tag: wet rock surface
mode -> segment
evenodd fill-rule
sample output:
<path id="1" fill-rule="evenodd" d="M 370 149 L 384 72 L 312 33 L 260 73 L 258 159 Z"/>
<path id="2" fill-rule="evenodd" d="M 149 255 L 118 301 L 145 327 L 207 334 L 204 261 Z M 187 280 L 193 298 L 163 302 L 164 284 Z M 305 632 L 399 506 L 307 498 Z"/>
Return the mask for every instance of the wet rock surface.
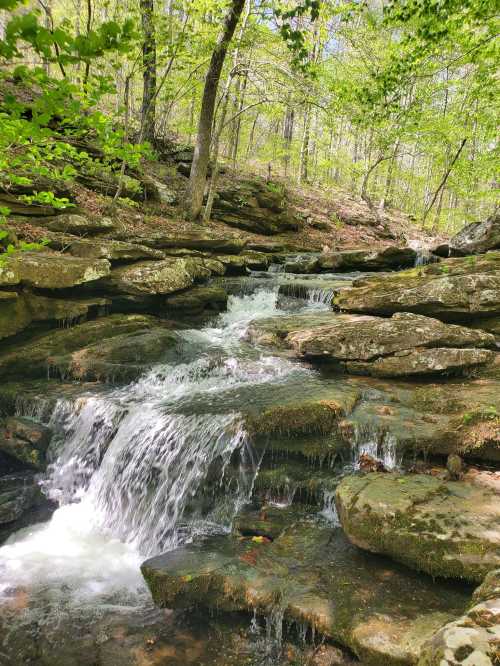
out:
<path id="1" fill-rule="evenodd" d="M 229 537 L 213 537 L 200 544 L 187 546 L 144 562 L 142 569 L 156 603 L 162 606 L 181 608 L 197 605 L 230 610 L 247 610 L 267 614 L 278 608 L 288 620 L 310 624 L 319 632 L 342 643 L 354 651 L 364 664 L 416 664 L 422 645 L 452 616 L 454 620 L 466 605 L 466 596 L 446 585 L 434 583 L 403 568 L 388 566 L 385 561 L 363 553 L 348 544 L 340 531 L 309 522 L 298 522 L 286 529 L 271 542 L 259 537 L 244 539 Z"/>
<path id="2" fill-rule="evenodd" d="M 17 521 L 32 508 L 44 500 L 32 473 L 18 473 L 16 474 L 11 474 L 0 477 L 0 528 Z M 3 535 L 0 529 L 0 540 Z"/>
<path id="3" fill-rule="evenodd" d="M 500 565 L 500 486 L 483 485 L 480 477 L 471 482 L 451 482 L 428 475 L 371 474 L 347 477 L 339 484 L 336 493 L 336 501 L 342 526 L 349 539 L 361 548 L 390 556 L 412 567 L 435 576 L 461 578 L 480 583 L 487 573 Z"/>
<path id="4" fill-rule="evenodd" d="M 0 432 L 0 450 L 9 457 L 30 468 L 41 469 L 45 469 L 45 456 L 52 434 L 51 429 L 44 425 L 27 418 L 17 417 L 9 417 Z"/>
<path id="5" fill-rule="evenodd" d="M 80 324 L 71 328 L 55 330 L 40 336 L 22 345 L 16 345 L 11 349 L 0 355 L 0 374 L 5 377 L 45 377 L 52 366 L 57 371 L 59 364 L 64 374 L 68 372 L 79 378 L 87 377 L 87 372 L 95 378 L 97 370 L 91 371 L 91 367 L 104 367 L 107 362 L 111 366 L 136 362 L 141 359 L 148 363 L 160 356 L 173 340 L 173 332 L 161 327 L 158 319 L 141 315 L 121 315 L 117 314 Z"/>

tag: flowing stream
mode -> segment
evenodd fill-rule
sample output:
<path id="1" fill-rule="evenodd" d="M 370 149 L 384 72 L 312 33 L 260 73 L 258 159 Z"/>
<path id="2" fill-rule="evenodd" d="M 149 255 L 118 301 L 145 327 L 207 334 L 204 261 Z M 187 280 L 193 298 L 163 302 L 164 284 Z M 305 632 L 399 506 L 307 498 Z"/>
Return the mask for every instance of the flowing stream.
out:
<path id="1" fill-rule="evenodd" d="M 243 426 L 239 409 L 254 399 L 266 386 L 271 392 L 301 383 L 305 376 L 315 375 L 312 370 L 249 345 L 243 338 L 250 320 L 291 312 L 278 308 L 278 285 L 276 280 L 252 280 L 252 287 L 229 297 L 228 309 L 211 325 L 181 332 L 175 362 L 162 362 L 129 386 L 87 393 L 73 400 L 60 399 L 50 413 L 49 424 L 55 433 L 49 451 L 51 463 L 42 483 L 45 494 L 60 505 L 49 522 L 32 526 L 13 534 L 0 550 L 0 607 L 12 611 L 0 648 L 0 661 L 8 655 L 9 641 L 33 625 L 51 627 L 60 620 L 92 613 L 98 619 L 111 609 L 150 609 L 151 604 L 138 568 L 146 556 L 172 548 L 199 535 L 230 530 L 232 516 L 250 496 L 259 461 Z M 315 291 L 308 302 L 303 301 L 300 312 L 327 308 Z M 30 408 L 31 414 L 47 410 L 43 402 Z"/>

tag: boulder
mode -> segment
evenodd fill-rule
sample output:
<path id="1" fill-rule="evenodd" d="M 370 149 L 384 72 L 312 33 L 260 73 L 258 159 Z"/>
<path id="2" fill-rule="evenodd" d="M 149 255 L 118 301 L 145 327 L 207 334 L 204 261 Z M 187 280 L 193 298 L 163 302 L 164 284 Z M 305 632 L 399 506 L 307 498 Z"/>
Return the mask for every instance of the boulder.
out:
<path id="1" fill-rule="evenodd" d="M 199 286 L 188 290 L 188 291 L 170 296 L 166 298 L 165 303 L 167 310 L 171 310 L 191 314 L 197 314 L 203 312 L 204 310 L 221 311 L 226 309 L 228 294 L 223 288 L 217 287 L 209 287 Z"/>
<path id="2" fill-rule="evenodd" d="M 166 352 L 177 344 L 178 338 L 174 332 L 160 327 L 155 327 L 116 335 L 66 354 L 57 354 L 50 358 L 50 366 L 58 371 L 62 377 L 80 380 L 115 381 L 131 381 L 140 375 L 154 363 L 159 361 Z"/>
<path id="3" fill-rule="evenodd" d="M 500 249 L 500 212 L 497 211 L 486 220 L 482 222 L 478 222 L 467 225 L 449 241 L 449 251 L 452 256 L 460 256 L 480 254 L 487 252 L 491 250 Z"/>
<path id="4" fill-rule="evenodd" d="M 106 259 L 110 261 L 119 261 L 123 262 L 136 261 L 143 259 L 155 259 L 159 260 L 165 258 L 165 254 L 161 251 L 142 245 L 115 240 L 105 239 L 80 239 L 73 236 L 59 235 L 49 239 L 49 245 L 52 249 L 63 250 L 74 256 L 89 259 Z"/>
<path id="5" fill-rule="evenodd" d="M 18 520 L 28 511 L 42 501 L 43 498 L 32 473 L 20 473 L 0 477 L 0 525 L 8 524 Z"/>
<path id="6" fill-rule="evenodd" d="M 408 313 L 397 313 L 389 319 L 367 316 L 339 315 L 329 313 L 322 314 L 270 319 L 253 322 L 249 328 L 248 335 L 255 341 L 261 343 L 276 343 L 302 356 L 337 362 L 348 372 L 355 374 L 370 374 L 374 376 L 404 376 L 446 373 L 486 364 L 494 360 L 495 353 L 481 348 L 495 348 L 495 337 L 485 332 L 445 323 L 436 319 Z"/>
<path id="7" fill-rule="evenodd" d="M 272 235 L 288 231 L 298 231 L 301 225 L 300 221 L 288 209 L 287 196 L 285 191 L 279 187 L 272 189 L 270 184 L 259 181 L 241 181 L 231 189 L 219 191 L 214 201 L 211 217 L 228 225 L 252 232 L 267 235 Z"/>
<path id="8" fill-rule="evenodd" d="M 435 634 L 423 647 L 417 666 L 456 666 L 456 664 L 468 664 L 472 666 L 494 666 L 498 661 L 500 638 L 500 568 L 489 573 L 482 584 L 474 593 L 472 603 L 465 614 L 458 619 L 446 625 Z"/>
<path id="9" fill-rule="evenodd" d="M 389 246 L 381 250 L 348 250 L 339 252 L 327 253 L 321 254 L 318 259 L 318 265 L 320 270 L 332 271 L 352 271 L 356 270 L 367 271 L 372 271 L 395 270 L 414 266 L 417 257 L 417 253 L 413 248 L 405 247 Z"/>
<path id="10" fill-rule="evenodd" d="M 57 216 L 52 219 L 39 222 L 47 226 L 49 230 L 56 232 L 61 232 L 78 236 L 84 236 L 113 231 L 117 227 L 111 219 L 106 217 L 102 217 L 98 219 L 92 219 L 82 215 L 71 213 L 66 213 Z"/>
<path id="11" fill-rule="evenodd" d="M 159 319 L 142 315 L 120 315 L 116 314 L 79 324 L 71 328 L 54 330 L 0 354 L 0 376 L 33 377 L 46 377 L 55 357 L 59 358 L 90 346 L 103 344 L 106 339 L 125 334 L 148 330 L 160 326 Z"/>
<path id="12" fill-rule="evenodd" d="M 30 419 L 18 417 L 9 417 L 6 422 L 4 430 L 0 435 L 0 451 L 19 462 L 23 465 L 37 469 L 44 469 L 45 465 L 45 456 L 51 437 L 51 429 Z"/>
<path id="13" fill-rule="evenodd" d="M 291 273 L 304 274 L 313 273 L 317 271 L 319 264 L 319 260 L 317 256 L 297 256 L 285 261 L 284 268 L 285 272 Z"/>
<path id="14" fill-rule="evenodd" d="M 395 312 L 413 312 L 452 321 L 468 321 L 500 314 L 500 252 L 491 252 L 484 255 L 446 260 L 441 262 L 390 275 L 385 275 L 356 280 L 352 288 L 344 290 L 336 295 L 334 302 L 341 310 L 352 312 L 389 315 Z"/>
<path id="15" fill-rule="evenodd" d="M 110 263 L 104 259 L 86 259 L 74 257 L 64 254 L 39 251 L 40 252 L 20 252 L 10 256 L 7 260 L 0 265 L 0 286 L 16 285 L 20 284 L 43 289 L 60 289 L 72 287 L 97 280 L 109 274 L 110 270 Z"/>
<path id="16" fill-rule="evenodd" d="M 135 295 L 161 295 L 173 293 L 189 287 L 198 279 L 207 278 L 211 275 L 211 270 L 204 266 L 202 261 L 194 258 L 180 258 L 168 257 L 161 261 L 145 261 L 113 269 L 108 277 L 100 282 L 101 286 L 115 293 L 121 293 Z"/>
<path id="17" fill-rule="evenodd" d="M 72 300 L 45 297 L 27 292 L 0 292 L 0 339 L 11 336 L 28 327 L 31 323 L 41 321 L 49 321 L 65 323 L 71 323 L 86 316 L 89 312 L 102 313 L 109 302 L 103 298 Z"/>
<path id="18" fill-rule="evenodd" d="M 416 664 L 421 648 L 445 622 L 456 619 L 463 611 L 467 596 L 443 583 L 435 582 L 350 547 L 341 532 L 311 521 L 298 519 L 273 540 L 257 535 L 246 538 L 226 536 L 211 537 L 200 543 L 190 544 L 144 562 L 142 571 L 156 604 L 168 608 L 204 607 L 227 611 L 245 611 L 295 622 L 346 646 L 367 666 Z"/>
<path id="19" fill-rule="evenodd" d="M 495 489 L 479 482 L 453 482 L 422 474 L 409 475 L 376 473 L 345 477 L 337 487 L 336 503 L 342 527 L 352 543 L 365 550 L 386 555 L 411 567 L 435 576 L 462 578 L 474 582 L 481 582 L 488 572 L 500 565 L 500 484 Z"/>

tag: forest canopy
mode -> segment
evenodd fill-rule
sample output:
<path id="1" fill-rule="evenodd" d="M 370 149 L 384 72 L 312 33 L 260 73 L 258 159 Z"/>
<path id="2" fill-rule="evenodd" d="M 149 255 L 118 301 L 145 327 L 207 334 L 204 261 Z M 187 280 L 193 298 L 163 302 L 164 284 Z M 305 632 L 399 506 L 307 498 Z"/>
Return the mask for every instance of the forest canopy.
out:
<path id="1" fill-rule="evenodd" d="M 7 191 L 41 177 L 72 179 L 76 168 L 96 169 L 92 154 L 79 146 L 78 138 L 91 133 L 103 154 L 105 167 L 122 175 L 128 167 L 138 168 L 166 141 L 197 145 L 185 207 L 191 217 L 200 216 L 208 161 L 223 162 L 236 170 L 267 169 L 293 182 L 325 188 L 339 186 L 359 194 L 372 208 L 397 207 L 413 215 L 418 223 L 432 230 L 451 232 L 492 212 L 497 194 L 496 167 L 498 163 L 498 18 L 493 0 L 393 0 L 389 2 L 344 2 L 340 0 L 124 0 L 42 0 L 27 2 L 0 0 L 0 59 L 2 63 L 0 109 L 0 186 Z M 51 189 L 37 191 L 34 199 L 63 207 L 68 203 Z M 204 215 L 210 218 L 210 193 Z"/>

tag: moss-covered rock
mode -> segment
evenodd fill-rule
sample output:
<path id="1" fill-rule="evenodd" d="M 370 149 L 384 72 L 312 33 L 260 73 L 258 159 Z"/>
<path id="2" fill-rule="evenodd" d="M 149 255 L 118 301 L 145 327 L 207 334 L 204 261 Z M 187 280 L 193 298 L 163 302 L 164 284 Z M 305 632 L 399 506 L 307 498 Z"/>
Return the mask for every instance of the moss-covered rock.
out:
<path id="1" fill-rule="evenodd" d="M 65 254 L 46 252 L 22 252 L 12 255 L 0 265 L 0 286 L 16 285 L 20 284 L 45 289 L 61 289 L 71 287 L 98 280 L 109 274 L 110 270 L 110 263 L 104 259 L 87 259 L 75 257 Z"/>
<path id="2" fill-rule="evenodd" d="M 89 259 L 106 259 L 110 261 L 121 262 L 137 261 L 143 259 L 164 259 L 165 255 L 162 251 L 134 243 L 130 243 L 123 241 L 108 239 L 88 239 L 78 238 L 74 236 L 59 234 L 53 234 L 49 240 L 49 247 L 67 252 L 74 256 Z"/>
<path id="3" fill-rule="evenodd" d="M 0 525 L 10 524 L 18 520 L 28 511 L 33 507 L 42 502 L 43 498 L 34 477 L 32 473 L 18 473 L 0 477 Z"/>
<path id="4" fill-rule="evenodd" d="M 228 294 L 224 289 L 219 287 L 198 286 L 184 292 L 170 296 L 165 299 L 165 303 L 167 310 L 177 311 L 188 314 L 198 314 L 206 310 L 216 311 L 217 312 L 225 310 L 227 304 Z"/>
<path id="5" fill-rule="evenodd" d="M 417 256 L 416 251 L 408 247 L 389 246 L 381 250 L 348 250 L 340 252 L 326 253 L 319 256 L 318 263 L 319 270 L 338 271 L 352 271 L 356 270 L 369 271 L 392 270 L 413 267 Z"/>
<path id="6" fill-rule="evenodd" d="M 336 502 L 342 526 L 348 537 L 354 544 L 372 552 L 385 554 L 409 566 L 436 576 L 460 578 L 480 582 L 488 572 L 500 564 L 500 494 L 493 489 L 477 483 L 463 482 L 446 482 L 429 475 L 408 475 L 371 473 L 364 476 L 353 476 L 344 478 L 336 490 Z"/>
<path id="7" fill-rule="evenodd" d="M 46 219 L 40 222 L 47 226 L 49 230 L 57 232 L 63 232 L 69 234 L 73 234 L 77 236 L 84 236 L 113 231 L 117 225 L 109 218 L 104 217 L 92 219 L 85 216 L 71 213 L 66 213 L 54 217 Z"/>
<path id="8" fill-rule="evenodd" d="M 0 434 L 0 451 L 19 462 L 24 466 L 37 469 L 44 469 L 45 465 L 45 456 L 51 437 L 51 432 L 49 428 L 30 419 L 18 417 L 9 417 L 6 421 L 4 429 Z"/>
<path id="9" fill-rule="evenodd" d="M 347 544 L 340 530 L 333 530 L 307 520 L 297 520 L 292 516 L 292 525 L 280 532 L 272 542 L 258 535 L 244 539 L 232 537 L 213 537 L 202 543 L 190 545 L 144 562 L 142 571 L 156 603 L 161 606 L 171 608 L 202 606 L 230 611 L 249 610 L 267 616 L 281 611 L 286 619 L 311 626 L 318 632 L 349 647 L 368 666 L 416 664 L 422 646 L 443 624 L 461 614 L 466 603 L 466 596 L 443 583 L 438 583 L 355 549 Z"/>
<path id="10" fill-rule="evenodd" d="M 61 299 L 42 296 L 28 292 L 0 292 L 0 339 L 11 336 L 28 327 L 32 322 L 51 321 L 63 323 L 72 322 L 86 316 L 89 311 L 102 314 L 108 302 L 105 298 L 83 299 Z"/>
<path id="11" fill-rule="evenodd" d="M 190 287 L 196 280 L 208 278 L 211 274 L 210 269 L 203 265 L 203 260 L 192 258 L 179 258 L 169 257 L 161 261 L 145 261 L 112 269 L 110 276 L 101 282 L 100 286 L 116 293 L 121 293 L 140 296 L 145 295 L 170 294 Z"/>
<path id="12" fill-rule="evenodd" d="M 397 312 L 412 312 L 448 320 L 468 321 L 483 317 L 497 315 L 500 311 L 500 251 L 478 256 L 450 259 L 439 263 L 394 274 L 357 280 L 352 288 L 344 290 L 335 297 L 335 303 L 343 311 L 388 315 Z"/>
<path id="13" fill-rule="evenodd" d="M 91 347 L 98 355 L 100 346 L 104 349 L 105 341 L 113 337 L 147 331 L 159 326 L 159 322 L 156 318 L 139 315 L 113 315 L 77 325 L 71 328 L 54 330 L 13 348 L 0 355 L 0 377 L 32 377 L 47 376 L 47 372 L 54 364 L 54 360 L 63 358 L 67 355 Z M 167 338 L 171 333 L 167 331 Z"/>

